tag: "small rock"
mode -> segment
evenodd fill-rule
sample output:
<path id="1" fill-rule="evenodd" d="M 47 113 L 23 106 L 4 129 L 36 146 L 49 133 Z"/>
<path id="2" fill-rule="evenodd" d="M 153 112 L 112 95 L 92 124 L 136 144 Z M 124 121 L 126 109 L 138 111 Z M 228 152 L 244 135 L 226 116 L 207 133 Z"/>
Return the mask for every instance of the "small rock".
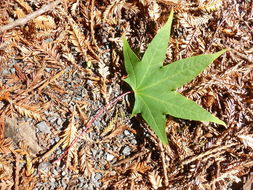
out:
<path id="1" fill-rule="evenodd" d="M 53 40 L 52 38 L 48 38 L 43 41 L 47 43 L 54 41 Z"/>
<path id="2" fill-rule="evenodd" d="M 95 180 L 100 180 L 102 178 L 102 174 L 100 173 L 96 173 L 94 177 Z"/>
<path id="3" fill-rule="evenodd" d="M 32 122 L 34 120 L 31 118 L 25 118 L 25 120 L 24 118 L 25 122 Z"/>
<path id="4" fill-rule="evenodd" d="M 36 126 L 39 130 L 40 132 L 45 133 L 50 133 L 51 132 L 49 127 L 45 121 L 41 121 L 43 122 L 39 122 Z"/>
<path id="5" fill-rule="evenodd" d="M 54 170 L 53 174 L 56 176 L 59 174 L 57 170 Z"/>
<path id="6" fill-rule="evenodd" d="M 91 80 L 87 80 L 86 83 L 87 85 L 92 86 L 93 86 L 93 82 Z"/>
<path id="7" fill-rule="evenodd" d="M 111 154 L 107 154 L 106 156 L 106 160 L 109 161 L 113 160 L 114 158 L 115 157 Z"/>
<path id="8" fill-rule="evenodd" d="M 62 184 L 62 188 L 65 189 L 67 188 L 67 184 L 63 182 Z"/>
<path id="9" fill-rule="evenodd" d="M 57 155 L 60 155 L 62 152 L 59 148 L 56 152 Z"/>
<path id="10" fill-rule="evenodd" d="M 50 178 L 49 181 L 53 183 L 56 181 L 55 178 Z M 53 173 L 55 171 L 54 169 Z"/>
<path id="11" fill-rule="evenodd" d="M 130 135 L 130 133 L 127 129 L 126 131 L 125 129 L 124 134 L 126 136 Z"/>
<path id="12" fill-rule="evenodd" d="M 127 146 L 123 149 L 122 153 L 125 155 L 130 155 L 131 152 L 131 148 L 128 146 Z"/>
<path id="13" fill-rule="evenodd" d="M 84 183 L 83 188 L 87 189 L 88 188 L 88 184 L 85 184 Z"/>
<path id="14" fill-rule="evenodd" d="M 50 189 L 55 189 L 56 185 L 55 187 L 55 182 L 51 182 L 49 183 Z"/>
<path id="15" fill-rule="evenodd" d="M 10 74 L 10 71 L 8 69 L 4 69 L 2 72 L 2 75 L 6 75 Z"/>
<path id="16" fill-rule="evenodd" d="M 50 68 L 45 68 L 45 71 L 49 73 L 50 73 L 52 69 Z"/>
<path id="17" fill-rule="evenodd" d="M 54 139 L 55 142 L 58 142 L 60 139 L 57 135 Z"/>
<path id="18" fill-rule="evenodd" d="M 57 119 L 57 117 L 51 116 L 52 117 L 48 117 L 47 119 L 50 123 L 54 123 Z"/>
<path id="19" fill-rule="evenodd" d="M 131 144 L 135 144 L 133 145 L 137 144 L 137 142 L 134 138 L 132 141 L 131 139 Z"/>
<path id="20" fill-rule="evenodd" d="M 51 113 L 47 110 L 45 111 L 44 112 L 45 115 L 49 115 Z"/>
<path id="21" fill-rule="evenodd" d="M 64 171 L 62 171 L 61 175 L 64 176 L 66 175 L 66 172 Z"/>
<path id="22" fill-rule="evenodd" d="M 98 150 L 96 149 L 91 149 L 91 151 L 94 157 L 95 157 L 98 152 Z"/>
<path id="23" fill-rule="evenodd" d="M 13 75 L 14 74 L 16 70 L 14 69 L 16 68 L 11 68 L 10 71 Z"/>
<path id="24" fill-rule="evenodd" d="M 101 182 L 97 181 L 95 181 L 93 182 L 95 187 L 97 187 L 97 188 L 101 186 Z"/>
<path id="25" fill-rule="evenodd" d="M 50 163 L 48 162 L 43 162 L 39 164 L 38 169 L 45 171 L 43 172 L 48 172 L 49 166 L 50 168 Z"/>
<path id="26" fill-rule="evenodd" d="M 54 139 L 50 139 L 50 144 L 53 145 L 55 144 L 55 140 Z"/>
<path id="27" fill-rule="evenodd" d="M 98 173 L 96 173 L 96 174 L 92 176 L 92 182 L 95 187 L 99 187 L 101 184 L 102 183 L 97 180 L 100 180 L 102 178 L 102 174 Z"/>
<path id="28" fill-rule="evenodd" d="M 56 123 L 58 124 L 56 125 L 62 125 L 63 122 L 61 118 L 58 118 Z"/>
<path id="29" fill-rule="evenodd" d="M 77 101 L 81 101 L 82 99 L 82 97 L 80 96 L 76 96 L 74 99 Z"/>
<path id="30" fill-rule="evenodd" d="M 80 183 L 84 183 L 84 178 L 82 177 L 78 177 L 78 179 Z"/>

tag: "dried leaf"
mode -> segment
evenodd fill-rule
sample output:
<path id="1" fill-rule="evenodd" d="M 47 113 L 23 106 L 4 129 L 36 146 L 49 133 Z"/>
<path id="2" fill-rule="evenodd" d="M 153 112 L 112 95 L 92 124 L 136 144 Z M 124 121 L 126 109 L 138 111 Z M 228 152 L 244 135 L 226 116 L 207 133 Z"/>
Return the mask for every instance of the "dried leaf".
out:
<path id="1" fill-rule="evenodd" d="M 79 27 L 74 21 L 73 19 L 70 19 L 71 27 L 72 27 L 72 31 L 70 31 L 70 39 L 72 43 L 76 48 L 76 51 L 82 54 L 82 55 L 86 55 L 86 50 L 84 49 L 85 47 L 85 37 L 81 31 Z"/>
<path id="2" fill-rule="evenodd" d="M 31 176 L 34 172 L 34 170 L 33 166 L 32 161 L 29 154 L 27 154 L 25 155 L 26 161 L 26 176 Z"/>
<path id="3" fill-rule="evenodd" d="M 36 28 L 39 29 L 46 30 L 55 29 L 56 27 L 56 25 L 54 21 L 53 17 L 49 16 L 47 16 L 41 15 L 43 16 L 39 16 L 33 20 L 34 23 Z"/>
<path id="4" fill-rule="evenodd" d="M 10 179 L 13 173 L 13 169 L 11 165 L 8 162 L 5 157 L 1 156 L 0 157 L 0 180 L 3 181 L 1 180 L 6 180 Z M 1 186 L 0 186 L 1 188 L 3 187 Z"/>
<path id="5" fill-rule="evenodd" d="M 38 143 L 38 141 L 35 132 L 35 128 L 27 123 L 28 122 L 23 122 L 21 123 L 19 122 L 14 118 L 5 117 L 5 126 L 4 137 L 8 137 L 8 138 L 12 139 L 13 143 L 14 143 L 18 144 L 21 140 L 23 142 L 22 146 L 24 145 L 28 146 L 24 149 L 28 149 L 29 148 L 32 152 L 32 153 L 36 154 L 43 149 L 41 147 Z"/>
<path id="6" fill-rule="evenodd" d="M 110 75 L 109 69 L 110 68 L 103 63 L 101 62 L 98 63 L 99 69 L 98 70 L 100 75 L 105 79 Z"/>
<path id="7" fill-rule="evenodd" d="M 252 190 L 253 180 L 253 174 L 250 174 L 247 180 L 246 181 L 243 186 L 243 190 Z"/>
<path id="8" fill-rule="evenodd" d="M 23 106 L 15 104 L 14 104 L 13 103 L 14 107 L 18 113 L 24 116 L 32 118 L 38 121 L 42 120 L 42 117 L 36 108 L 33 106 L 21 105 Z"/>
<path id="9" fill-rule="evenodd" d="M 222 7 L 222 0 L 204 0 L 206 1 L 200 0 L 199 6 L 199 10 L 200 9 L 207 12 L 215 11 L 220 8 Z"/>
<path id="10" fill-rule="evenodd" d="M 80 0 L 78 0 L 74 3 L 73 4 L 71 7 L 71 14 L 74 16 L 78 15 L 77 14 L 77 10 L 79 6 Z"/>
<path id="11" fill-rule="evenodd" d="M 76 138 L 77 134 L 77 129 L 75 123 L 74 118 L 76 114 L 74 111 L 72 114 L 72 116 L 69 121 L 69 123 L 67 127 L 64 131 L 62 135 L 61 134 L 61 138 L 64 138 L 63 144 L 63 148 L 65 148 L 69 147 L 73 140 Z M 71 157 L 75 154 L 76 154 L 75 152 L 76 144 L 74 144 L 70 150 L 69 153 L 70 157 Z"/>
<path id="12" fill-rule="evenodd" d="M 152 171 L 154 172 L 149 173 L 148 177 L 149 175 L 149 180 L 152 185 L 152 187 L 155 189 L 159 189 L 157 188 L 162 187 L 162 180 L 161 175 L 160 177 L 157 171 Z"/>
<path id="13" fill-rule="evenodd" d="M 160 7 L 156 1 L 150 1 L 148 8 L 148 12 L 150 17 L 151 17 L 151 19 L 156 21 L 160 16 L 161 12 L 161 8 Z"/>
<path id="14" fill-rule="evenodd" d="M 15 0 L 16 2 L 20 4 L 20 6 L 21 6 L 29 13 L 31 13 L 33 11 L 31 7 L 28 3 L 23 0 Z"/>
<path id="15" fill-rule="evenodd" d="M 131 129 L 126 125 L 121 125 L 119 126 L 110 134 L 103 139 L 110 139 L 115 137 L 122 133 L 123 131 L 128 130 L 132 130 L 133 133 L 133 130 Z M 136 133 L 135 130 L 134 133 Z"/>
<path id="16" fill-rule="evenodd" d="M 138 162 L 136 163 L 132 166 L 129 168 L 134 171 L 132 172 L 138 172 L 144 174 L 149 170 L 151 169 L 151 167 L 146 165 L 146 162 Z"/>
<path id="17" fill-rule="evenodd" d="M 251 147 L 253 150 L 253 137 L 248 135 L 238 135 L 239 139 L 240 137 L 241 139 L 244 144 L 245 145 Z"/>
<path id="18" fill-rule="evenodd" d="M 4 154 L 10 153 L 12 148 L 12 144 L 11 139 L 7 138 L 3 139 L 0 139 L 0 152 Z"/>
<path id="19" fill-rule="evenodd" d="M 26 15 L 21 8 L 17 8 L 14 12 L 14 14 L 17 18 L 21 18 L 25 16 L 26 16 Z"/>
<path id="20" fill-rule="evenodd" d="M 106 23 L 109 19 L 111 23 L 115 23 L 116 21 L 115 17 L 121 17 L 121 10 L 124 6 L 125 2 L 125 0 L 115 0 L 113 1 L 112 1 L 110 5 L 106 7 L 106 9 L 103 14 L 104 22 Z"/>

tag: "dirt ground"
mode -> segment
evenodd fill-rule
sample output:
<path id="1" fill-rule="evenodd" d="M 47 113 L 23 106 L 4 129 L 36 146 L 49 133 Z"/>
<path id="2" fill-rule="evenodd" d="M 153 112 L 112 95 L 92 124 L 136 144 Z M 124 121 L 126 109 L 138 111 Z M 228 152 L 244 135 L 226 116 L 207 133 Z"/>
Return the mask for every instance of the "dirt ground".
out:
<path id="1" fill-rule="evenodd" d="M 184 189 L 236 189 L 251 190 L 253 186 L 253 78 L 253 0 L 247 0 L 118 0 L 6 0 L 0 2 L 0 189 L 58 189 L 130 189 L 134 190 L 157 189 L 179 190 Z M 227 52 L 214 61 L 208 68 L 195 79 L 177 91 L 193 100 L 226 123 L 227 127 L 214 124 L 179 119 L 167 116 L 166 131 L 169 141 L 168 145 L 162 144 L 140 115 L 130 118 L 134 102 L 133 94 L 129 94 L 106 110 L 84 133 L 83 130 L 104 105 L 131 89 L 123 80 L 127 76 L 125 71 L 122 48 L 122 35 L 126 36 L 131 46 L 140 58 L 148 44 L 166 21 L 172 8 L 175 10 L 170 42 L 167 51 L 165 64 L 194 55 L 213 53 L 226 48 Z M 78 140 L 73 144 L 74 139 Z"/>

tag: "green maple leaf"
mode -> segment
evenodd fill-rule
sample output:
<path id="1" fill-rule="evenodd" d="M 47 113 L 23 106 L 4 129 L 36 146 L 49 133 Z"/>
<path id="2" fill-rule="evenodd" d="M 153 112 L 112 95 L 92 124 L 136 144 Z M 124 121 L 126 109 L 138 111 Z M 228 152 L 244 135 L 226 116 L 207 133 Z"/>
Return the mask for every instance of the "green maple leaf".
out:
<path id="1" fill-rule="evenodd" d="M 173 11 L 172 11 L 167 22 L 160 30 L 149 45 L 141 61 L 131 49 L 126 39 L 123 37 L 123 50 L 125 66 L 128 76 L 125 80 L 131 87 L 133 89 L 135 96 L 135 104 L 132 112 L 132 116 L 140 113 L 145 120 L 164 144 L 167 144 L 168 142 L 165 130 L 166 114 L 179 118 L 193 120 L 212 122 L 226 126 L 225 123 L 204 109 L 194 102 L 179 94 L 176 89 L 192 80 L 200 73 L 211 63 L 227 50 L 223 50 L 213 54 L 195 56 L 177 61 L 163 67 L 163 63 L 166 54 L 173 16 Z"/>

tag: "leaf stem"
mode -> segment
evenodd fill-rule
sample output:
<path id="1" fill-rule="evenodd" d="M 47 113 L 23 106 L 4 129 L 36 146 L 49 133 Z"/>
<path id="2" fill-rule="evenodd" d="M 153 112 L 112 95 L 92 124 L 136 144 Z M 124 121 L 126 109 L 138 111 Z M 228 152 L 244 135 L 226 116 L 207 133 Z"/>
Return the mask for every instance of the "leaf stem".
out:
<path id="1" fill-rule="evenodd" d="M 127 92 L 126 92 L 122 94 L 104 106 L 99 109 L 99 110 L 93 118 L 88 122 L 86 126 L 77 137 L 76 136 L 74 140 L 73 140 L 69 146 L 64 152 L 57 160 L 53 161 L 53 163 L 57 162 L 62 160 L 64 156 L 66 156 L 72 147 L 83 135 L 89 128 L 93 123 L 96 120 L 111 106 L 115 103 L 117 102 L 125 96 L 131 93 L 133 93 L 133 91 L 129 91 Z"/>

